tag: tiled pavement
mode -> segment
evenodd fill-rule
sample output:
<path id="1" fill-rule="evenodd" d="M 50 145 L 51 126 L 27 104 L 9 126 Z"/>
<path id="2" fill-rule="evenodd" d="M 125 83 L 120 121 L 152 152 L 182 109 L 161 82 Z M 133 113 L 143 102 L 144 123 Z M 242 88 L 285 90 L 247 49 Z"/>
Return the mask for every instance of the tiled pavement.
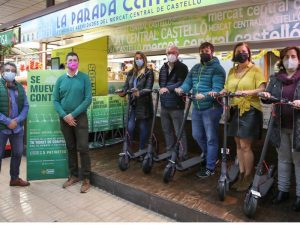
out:
<path id="1" fill-rule="evenodd" d="M 65 189 L 62 188 L 62 183 L 65 181 L 61 179 L 56 180 L 36 181 L 32 181 L 29 187 L 22 188 L 9 186 L 9 166 L 10 158 L 6 158 L 2 160 L 2 169 L 0 175 L 0 222 L 27 222 L 31 221 L 36 222 L 50 222 L 54 221 L 61 222 L 147 222 L 174 222 L 173 220 L 119 198 L 93 186 L 88 193 L 84 194 L 79 193 L 80 189 L 80 183 Z M 21 165 L 21 178 L 26 178 L 26 159 L 23 157 Z"/>

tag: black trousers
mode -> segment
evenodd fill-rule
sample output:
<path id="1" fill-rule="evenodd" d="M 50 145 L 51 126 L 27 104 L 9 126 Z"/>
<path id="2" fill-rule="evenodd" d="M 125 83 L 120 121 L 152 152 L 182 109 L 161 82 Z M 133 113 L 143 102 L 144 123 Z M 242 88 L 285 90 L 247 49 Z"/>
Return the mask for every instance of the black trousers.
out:
<path id="1" fill-rule="evenodd" d="M 80 154 L 80 158 L 81 166 L 83 177 L 89 179 L 91 170 L 91 162 L 89 154 L 88 135 L 89 137 L 88 130 L 88 121 L 86 113 L 82 113 L 77 117 L 75 119 L 77 123 L 77 127 L 70 126 L 62 119 L 60 119 L 61 130 L 64 136 L 68 152 L 69 174 L 78 177 L 78 151 Z"/>

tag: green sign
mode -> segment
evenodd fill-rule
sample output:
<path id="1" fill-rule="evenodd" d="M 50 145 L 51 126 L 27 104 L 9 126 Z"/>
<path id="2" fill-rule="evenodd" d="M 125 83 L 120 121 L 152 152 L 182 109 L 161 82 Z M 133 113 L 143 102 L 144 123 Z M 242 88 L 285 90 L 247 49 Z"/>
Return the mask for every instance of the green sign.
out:
<path id="1" fill-rule="evenodd" d="M 54 108 L 52 100 L 52 94 L 55 83 L 58 77 L 64 73 L 64 71 L 35 70 L 35 71 L 28 71 L 28 84 L 27 93 L 29 104 L 29 111 L 27 119 L 27 179 L 30 180 L 51 179 L 56 178 L 64 178 L 68 176 L 67 152 L 65 144 L 65 141 L 60 129 L 60 124 L 58 115 Z"/>
<path id="2" fill-rule="evenodd" d="M 94 96 L 93 98 L 92 115 L 93 121 L 92 119 L 93 132 L 105 131 L 110 129 L 109 124 L 109 112 L 108 97 L 106 96 Z"/>
<path id="3" fill-rule="evenodd" d="M 279 0 L 277 1 L 269 1 L 262 4 L 224 10 L 211 12 L 206 14 L 181 17 L 157 21 L 152 21 L 138 24 L 134 24 L 110 31 L 109 52 L 114 53 L 135 52 L 136 50 L 147 51 L 165 50 L 169 45 L 174 44 L 180 48 L 192 48 L 199 47 L 201 43 L 208 41 L 217 45 L 222 45 L 245 41 L 247 42 L 273 40 L 296 39 L 300 38 L 300 0 Z"/>
<path id="4" fill-rule="evenodd" d="M 22 34 L 22 42 L 34 41 L 81 31 L 98 27 L 129 21 L 171 13 L 208 6 L 230 2 L 237 2 L 237 0 L 91 0 L 35 19 L 21 24 Z"/>
<path id="5" fill-rule="evenodd" d="M 123 118 L 124 116 L 124 107 L 125 105 L 124 98 L 120 97 L 117 95 L 110 95 L 112 96 L 108 96 L 109 100 L 109 125 L 111 130 L 121 128 L 125 127 L 124 126 Z"/>
<path id="6" fill-rule="evenodd" d="M 17 28 L 4 32 L 0 33 L 0 45 L 5 46 L 11 46 L 15 44 L 19 43 L 19 30 L 20 32 L 19 28 Z"/>

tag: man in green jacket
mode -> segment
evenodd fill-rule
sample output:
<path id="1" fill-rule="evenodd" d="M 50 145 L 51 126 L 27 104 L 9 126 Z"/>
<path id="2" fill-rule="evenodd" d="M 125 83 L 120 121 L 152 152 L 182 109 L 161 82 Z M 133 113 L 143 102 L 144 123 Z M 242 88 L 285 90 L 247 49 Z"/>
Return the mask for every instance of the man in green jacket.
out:
<path id="1" fill-rule="evenodd" d="M 28 113 L 29 107 L 26 94 L 24 89 L 22 85 L 14 79 L 17 73 L 17 68 L 15 64 L 10 62 L 6 62 L 1 70 L 0 85 L 0 172 L 1 170 L 1 163 L 2 157 L 4 153 L 7 140 L 9 140 L 11 148 L 10 174 L 11 178 L 9 186 L 19 186 L 23 187 L 31 185 L 30 183 L 24 180 L 19 177 L 19 173 L 22 155 L 24 147 L 23 136 L 24 138 L 24 132 L 23 123 L 26 118 Z"/>
<path id="2" fill-rule="evenodd" d="M 54 108 L 59 113 L 61 129 L 65 139 L 68 152 L 69 171 L 70 175 L 67 181 L 63 184 L 63 188 L 65 188 L 79 182 L 78 171 L 78 161 L 77 152 L 81 153 L 80 154 L 81 167 L 83 176 L 83 180 L 80 192 L 85 193 L 90 189 L 90 179 L 91 163 L 89 154 L 88 139 L 88 128 L 87 109 L 92 102 L 91 83 L 88 75 L 82 72 L 78 71 L 79 58 L 77 54 L 73 52 L 69 52 L 66 57 L 67 67 L 68 68 L 67 73 L 57 79 L 53 93 Z"/>

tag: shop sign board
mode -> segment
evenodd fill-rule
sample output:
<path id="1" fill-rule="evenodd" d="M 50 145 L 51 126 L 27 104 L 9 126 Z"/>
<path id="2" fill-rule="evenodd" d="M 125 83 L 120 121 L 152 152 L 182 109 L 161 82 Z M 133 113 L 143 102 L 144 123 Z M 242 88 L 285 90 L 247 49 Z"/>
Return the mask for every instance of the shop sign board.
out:
<path id="1" fill-rule="evenodd" d="M 137 50 L 148 51 L 164 50 L 169 45 L 174 44 L 180 48 L 189 48 L 198 47 L 203 42 L 208 41 L 214 44 L 219 45 L 227 44 L 245 41 L 247 42 L 258 41 L 293 39 L 300 39 L 300 0 L 276 0 L 274 1 L 268 1 L 262 4 L 223 10 L 208 13 L 204 15 L 197 15 L 181 17 L 130 25 L 119 28 L 110 31 L 109 49 L 109 53 L 133 52 Z"/>
<path id="2" fill-rule="evenodd" d="M 11 46 L 20 42 L 20 28 L 15 28 L 8 31 L 2 32 L 0 34 L 0 45 L 5 46 Z"/>
<path id="3" fill-rule="evenodd" d="M 208 6 L 229 2 L 233 2 L 237 0 L 142 0 L 91 0 L 47 15 L 21 24 L 22 36 L 22 42 L 36 41 L 48 38 L 67 34 L 93 28 L 130 21 L 160 15 Z"/>
<path id="4" fill-rule="evenodd" d="M 34 180 L 49 179 L 60 178 L 64 178 L 68 176 L 67 150 L 66 151 L 65 141 L 60 129 L 60 124 L 58 115 L 54 108 L 52 98 L 52 94 L 55 83 L 58 77 L 62 75 L 65 71 L 53 70 L 33 70 L 28 72 L 28 82 L 27 93 L 29 105 L 29 111 L 27 119 L 27 180 Z"/>

